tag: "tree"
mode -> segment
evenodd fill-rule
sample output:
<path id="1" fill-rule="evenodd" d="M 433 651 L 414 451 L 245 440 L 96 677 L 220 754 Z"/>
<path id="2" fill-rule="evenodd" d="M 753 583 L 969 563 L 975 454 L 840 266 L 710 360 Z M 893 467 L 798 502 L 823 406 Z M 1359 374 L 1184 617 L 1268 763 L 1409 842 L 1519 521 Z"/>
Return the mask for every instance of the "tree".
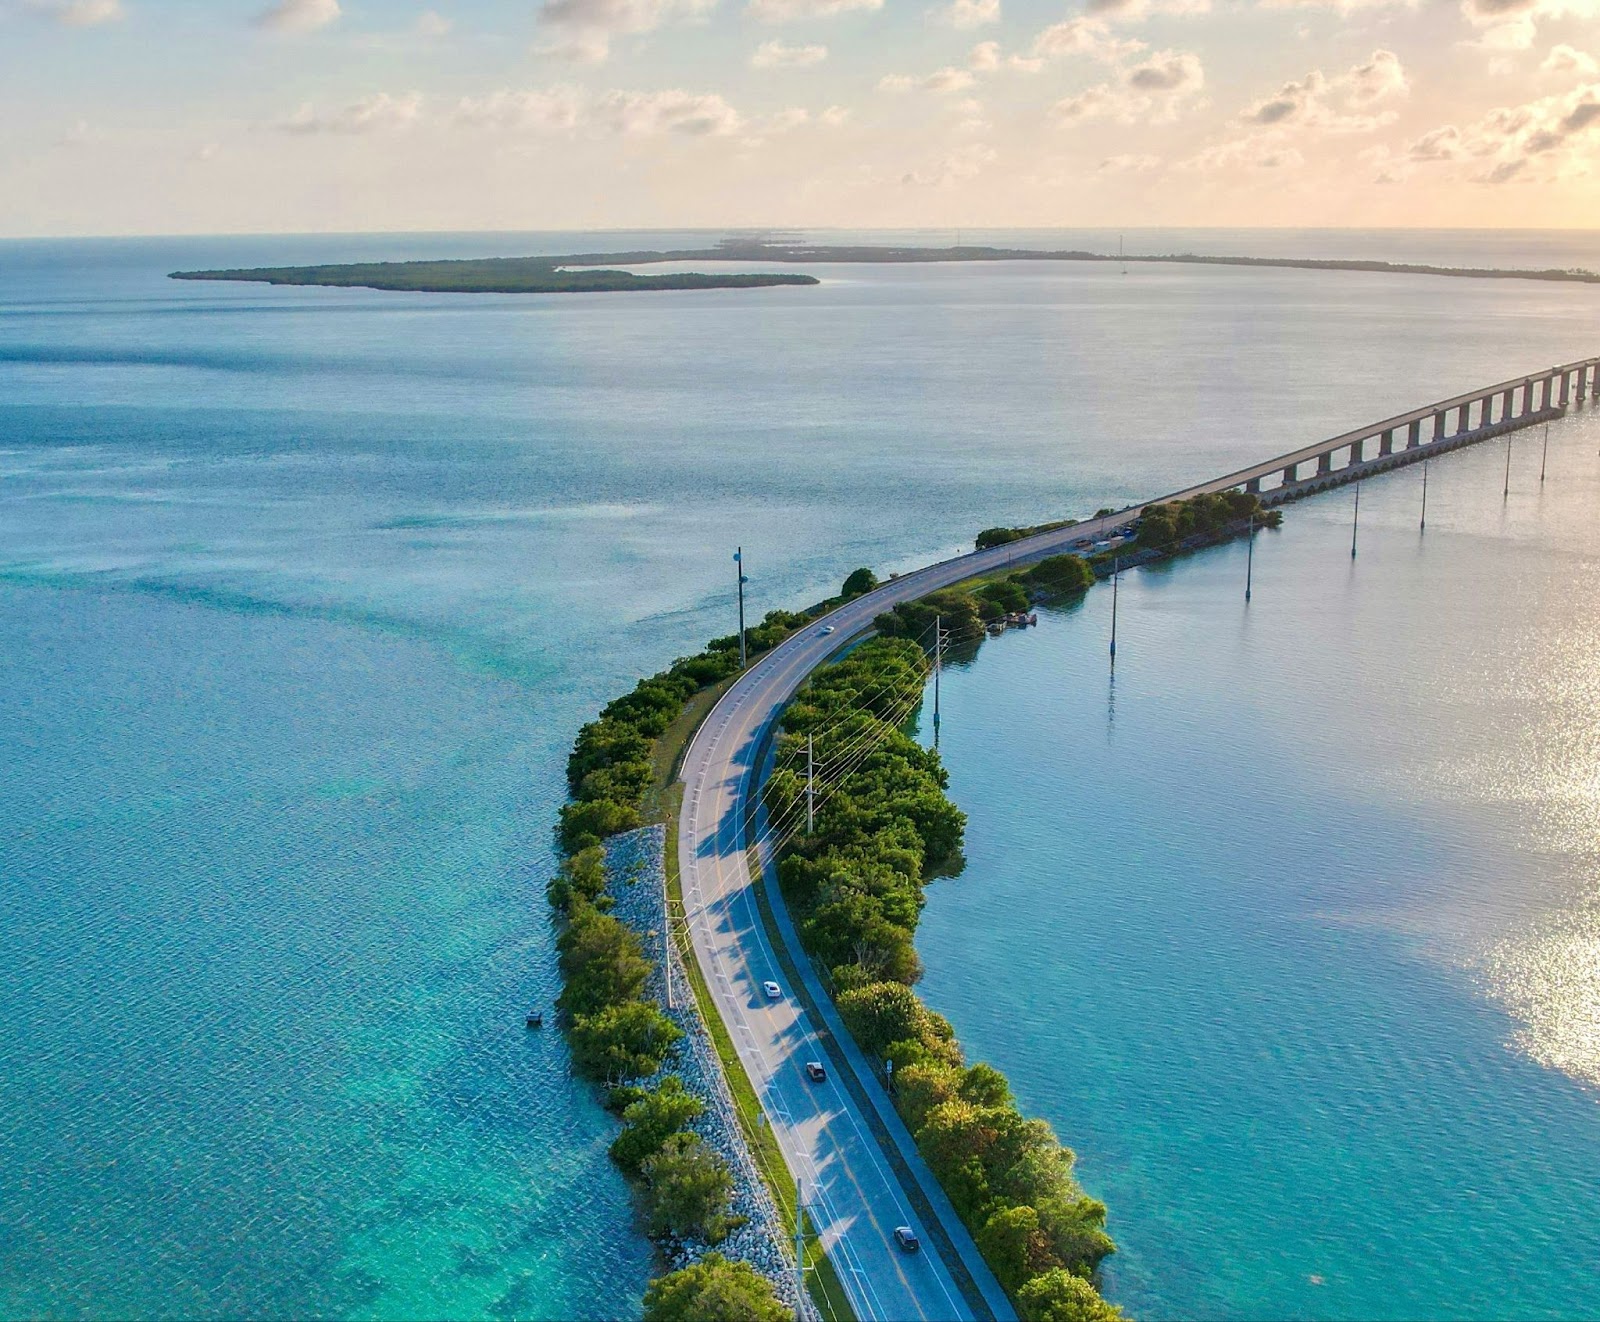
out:
<path id="1" fill-rule="evenodd" d="M 1062 1264 L 1054 1254 L 1049 1240 L 1040 1226 L 1038 1213 L 1031 1206 L 1015 1206 L 1000 1210 L 991 1215 L 976 1237 L 978 1247 L 1003 1287 L 1013 1295 L 1028 1280 Z"/>
<path id="2" fill-rule="evenodd" d="M 1035 1277 L 1021 1286 L 1016 1295 L 1019 1313 L 1025 1322 L 1118 1322 L 1123 1316 L 1121 1310 L 1107 1303 L 1088 1281 L 1061 1268 L 1054 1268 Z"/>
<path id="3" fill-rule="evenodd" d="M 868 1056 L 881 1056 L 890 1043 L 906 1040 L 921 1040 L 924 1035 L 927 1010 L 909 986 L 895 982 L 880 982 L 846 993 L 838 998 L 838 1008 L 845 1023 Z"/>
<path id="4" fill-rule="evenodd" d="M 651 963 L 644 957 L 639 937 L 617 919 L 581 902 L 574 904 L 569 923 L 558 939 L 559 965 L 566 984 L 556 1003 L 567 1015 L 591 1015 L 606 1007 L 637 999 L 651 972 Z"/>
<path id="5" fill-rule="evenodd" d="M 736 1224 L 729 1214 L 733 1181 L 724 1161 L 693 1133 L 679 1133 L 670 1135 L 655 1154 L 644 1161 L 640 1170 L 647 1183 L 646 1204 L 652 1234 L 670 1234 L 680 1239 L 699 1238 L 710 1244 L 719 1243 Z"/>
<path id="6" fill-rule="evenodd" d="M 655 1074 L 683 1034 L 653 1002 L 635 1001 L 606 1007 L 593 1014 L 575 1015 L 567 1034 L 577 1069 L 587 1076 L 610 1085 Z"/>
<path id="7" fill-rule="evenodd" d="M 684 1130 L 704 1109 L 702 1103 L 684 1089 L 681 1079 L 676 1075 L 669 1075 L 655 1088 L 627 1105 L 622 1113 L 624 1128 L 611 1145 L 611 1156 L 626 1173 L 637 1174 L 645 1162 L 659 1151 L 669 1137 Z"/>
<path id="8" fill-rule="evenodd" d="M 861 567 L 851 572 L 844 581 L 842 588 L 842 596 L 849 598 L 861 595 L 876 588 L 880 582 L 871 568 Z"/>
<path id="9" fill-rule="evenodd" d="M 745 1262 L 730 1262 L 719 1253 L 709 1252 L 700 1261 L 650 1282 L 644 1298 L 644 1322 L 790 1322 L 794 1315 L 777 1299 L 770 1282 Z"/>

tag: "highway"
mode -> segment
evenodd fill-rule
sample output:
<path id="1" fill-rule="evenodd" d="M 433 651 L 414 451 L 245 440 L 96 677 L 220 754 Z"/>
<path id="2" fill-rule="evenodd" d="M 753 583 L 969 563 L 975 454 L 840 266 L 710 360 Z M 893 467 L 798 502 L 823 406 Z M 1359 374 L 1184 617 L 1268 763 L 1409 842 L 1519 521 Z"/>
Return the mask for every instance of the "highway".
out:
<path id="1" fill-rule="evenodd" d="M 895 1322 L 919 1319 L 1015 1318 L 1015 1314 L 894 1112 L 875 1070 L 850 1040 L 801 948 L 773 877 L 773 843 L 761 837 L 763 817 L 756 801 L 775 720 L 812 671 L 871 627 L 876 614 L 974 576 L 1062 553 L 1082 539 L 1100 540 L 1142 514 L 1143 503 L 1099 518 L 932 565 L 892 580 L 802 629 L 751 665 L 714 707 L 684 753 L 679 855 L 686 919 L 696 957 L 761 1101 L 768 1121 L 859 1318 Z M 1435 405 L 1161 497 L 1162 502 L 1219 492 L 1444 407 Z M 785 958 L 775 953 L 757 907 L 757 880 L 766 885 Z M 1349 466 L 1346 477 L 1420 458 L 1431 448 L 1426 444 L 1401 454 Z M 892 1237 L 899 1225 L 912 1225 L 922 1241 L 921 1253 L 902 1253 Z M 825 1061 L 829 1078 L 817 1084 L 806 1077 L 805 1063 Z M 757 843 L 764 878 L 753 877 L 748 860 L 751 841 Z M 1565 406 L 1534 412 L 1510 425 L 1565 413 Z M 780 984 L 781 998 L 769 1001 L 761 988 L 768 979 Z M 931 1228 L 913 1206 L 920 1200 L 937 1224 Z M 1467 440 L 1458 436 L 1437 445 L 1442 452 Z M 801 987 L 790 985 L 784 967 L 798 971 Z"/>

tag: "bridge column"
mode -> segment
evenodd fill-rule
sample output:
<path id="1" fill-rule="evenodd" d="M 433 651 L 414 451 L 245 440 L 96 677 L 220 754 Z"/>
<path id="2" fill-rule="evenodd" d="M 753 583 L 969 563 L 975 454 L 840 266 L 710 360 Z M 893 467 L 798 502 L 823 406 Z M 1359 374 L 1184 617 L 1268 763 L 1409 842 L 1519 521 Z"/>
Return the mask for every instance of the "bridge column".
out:
<path id="1" fill-rule="evenodd" d="M 1560 407 L 1565 408 L 1569 406 L 1571 399 L 1571 373 L 1564 370 L 1559 375 L 1559 395 L 1558 402 Z"/>
<path id="2" fill-rule="evenodd" d="M 1409 425 L 1408 432 L 1407 449 L 1416 448 L 1421 445 L 1421 420 L 1414 420 Z"/>
<path id="3" fill-rule="evenodd" d="M 1365 438 L 1357 440 L 1351 444 L 1348 462 L 1347 466 L 1355 466 L 1364 461 Z"/>
<path id="4" fill-rule="evenodd" d="M 1393 453 L 1394 429 L 1390 428 L 1381 432 L 1379 451 L 1379 457 L 1387 456 Z"/>
<path id="5" fill-rule="evenodd" d="M 1322 475 L 1329 474 L 1333 471 L 1332 466 L 1332 457 L 1333 453 L 1331 450 L 1323 453 L 1318 457 L 1318 475 Z"/>
<path id="6" fill-rule="evenodd" d="M 1261 478 L 1257 477 L 1247 481 L 1244 489 L 1249 494 L 1259 494 L 1261 489 Z"/>
<path id="7" fill-rule="evenodd" d="M 1471 430 L 1471 401 L 1457 407 L 1457 424 L 1456 433 L 1460 434 Z"/>
<path id="8" fill-rule="evenodd" d="M 1298 464 L 1291 464 L 1283 469 L 1281 483 L 1285 487 L 1291 486 L 1297 482 Z"/>
<path id="9" fill-rule="evenodd" d="M 1433 414 L 1433 440 L 1439 440 L 1445 435 L 1445 413 L 1441 411 Z"/>
<path id="10" fill-rule="evenodd" d="M 1514 417 L 1514 388 L 1503 391 L 1501 414 L 1499 421 L 1503 423 L 1509 422 Z"/>

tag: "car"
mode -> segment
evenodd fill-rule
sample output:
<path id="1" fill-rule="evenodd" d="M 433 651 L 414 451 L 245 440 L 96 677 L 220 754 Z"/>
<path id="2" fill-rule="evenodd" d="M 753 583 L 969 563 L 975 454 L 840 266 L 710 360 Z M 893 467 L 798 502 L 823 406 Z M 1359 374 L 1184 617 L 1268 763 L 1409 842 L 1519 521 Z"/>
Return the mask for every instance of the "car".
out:
<path id="1" fill-rule="evenodd" d="M 920 1241 L 916 1233 L 910 1226 L 903 1225 L 896 1228 L 893 1235 L 902 1252 L 913 1253 L 920 1250 Z"/>
<path id="2" fill-rule="evenodd" d="M 832 634 L 836 631 L 836 627 L 832 625 L 825 625 L 820 631 L 820 636 L 827 636 Z"/>
<path id="3" fill-rule="evenodd" d="M 805 1065 L 805 1070 L 808 1077 L 812 1082 L 823 1082 L 827 1079 L 826 1069 L 820 1061 L 808 1061 Z"/>
<path id="4" fill-rule="evenodd" d="M 767 999 L 770 1001 L 776 1001 L 782 999 L 782 992 L 778 983 L 772 980 L 768 980 L 763 983 L 763 989 Z"/>

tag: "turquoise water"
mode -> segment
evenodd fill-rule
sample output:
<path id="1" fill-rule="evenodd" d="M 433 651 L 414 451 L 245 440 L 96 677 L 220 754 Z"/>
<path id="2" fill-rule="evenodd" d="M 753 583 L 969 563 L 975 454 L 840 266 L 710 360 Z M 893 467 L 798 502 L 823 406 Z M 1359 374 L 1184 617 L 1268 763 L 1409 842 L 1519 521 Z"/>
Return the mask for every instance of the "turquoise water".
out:
<path id="1" fill-rule="evenodd" d="M 902 569 L 956 549 L 980 526 L 1075 513 L 1160 490 L 1479 382 L 1592 351 L 1600 290 L 1291 272 L 986 268 L 823 270 L 819 289 L 520 300 L 174 284 L 177 267 L 703 243 L 705 234 L 105 241 L 0 244 L 0 870 L 0 1014 L 0 1314 L 11 1316 L 630 1316 L 652 1264 L 604 1151 L 609 1121 L 569 1076 L 559 1037 L 524 1032 L 521 1012 L 554 996 L 554 956 L 542 891 L 566 745 L 606 697 L 732 624 L 731 548 L 744 544 L 756 610 L 815 601 L 859 563 Z M 1591 235 L 1254 235 L 1150 236 L 1150 248 L 1292 245 L 1300 252 L 1600 266 Z M 1129 1228 L 1166 1204 L 1113 1196 L 1130 1281 L 1139 1259 Z M 1057 1115 L 1100 1180 L 1082 1125 Z M 1148 1188 L 1165 1192 L 1168 1175 L 1147 1155 Z M 1074 247 L 1105 236 L 1033 236 Z"/>
<path id="2" fill-rule="evenodd" d="M 1026 1107 L 1049 1118 L 1079 1152 L 1081 1179 L 1108 1204 L 1121 1251 L 1107 1271 L 1109 1294 L 1140 1318 L 1590 1318 L 1600 1309 L 1600 653 L 1600 413 L 1586 412 L 1550 427 L 1549 480 L 1539 484 L 1541 434 L 1517 436 L 1507 499 L 1504 443 L 1490 443 L 1430 464 L 1426 534 L 1419 532 L 1421 470 L 1413 468 L 1363 484 L 1357 559 L 1351 561 L 1352 490 L 1288 507 L 1283 530 L 1259 535 L 1249 605 L 1243 543 L 1131 573 L 1121 580 L 1115 681 L 1108 668 L 1109 589 L 993 643 L 944 677 L 942 742 L 956 799 L 970 814 L 966 873 L 933 889 L 919 936 L 929 1001 L 952 1017 L 970 1053 L 1003 1067 Z"/>

